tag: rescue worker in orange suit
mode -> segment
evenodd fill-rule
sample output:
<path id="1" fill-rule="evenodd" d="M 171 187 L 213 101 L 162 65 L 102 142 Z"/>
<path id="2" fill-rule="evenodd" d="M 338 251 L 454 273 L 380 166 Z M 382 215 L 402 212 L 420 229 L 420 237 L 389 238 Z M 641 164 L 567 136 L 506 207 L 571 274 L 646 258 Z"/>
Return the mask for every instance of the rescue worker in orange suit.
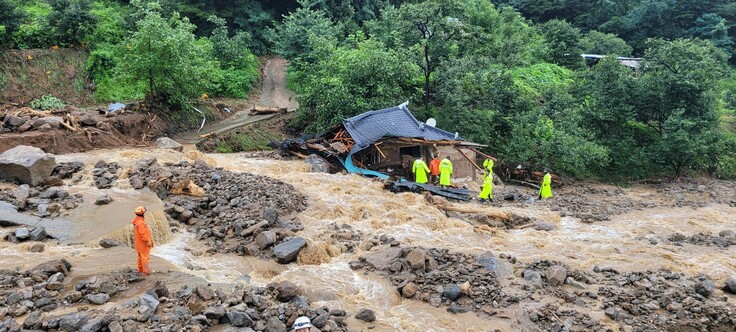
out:
<path id="1" fill-rule="evenodd" d="M 429 166 L 430 171 L 431 175 L 431 182 L 433 185 L 437 185 L 439 179 L 440 171 L 440 160 L 435 156 L 432 157 L 434 158 L 430 161 Z"/>
<path id="2" fill-rule="evenodd" d="M 137 259 L 138 271 L 144 275 L 152 273 L 150 266 L 150 250 L 154 246 L 150 231 L 145 221 L 144 215 L 146 211 L 146 207 L 140 206 L 135 209 L 135 217 L 132 222 L 133 226 L 134 242 L 134 247 L 137 253 Z"/>

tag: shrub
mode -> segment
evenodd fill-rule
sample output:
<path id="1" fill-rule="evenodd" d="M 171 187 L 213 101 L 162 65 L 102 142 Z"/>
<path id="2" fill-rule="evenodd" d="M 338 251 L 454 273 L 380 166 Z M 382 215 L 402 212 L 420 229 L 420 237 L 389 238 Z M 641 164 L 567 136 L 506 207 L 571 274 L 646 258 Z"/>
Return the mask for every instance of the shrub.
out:
<path id="1" fill-rule="evenodd" d="M 36 99 L 35 99 L 28 104 L 28 106 L 34 109 L 44 110 L 55 109 L 63 108 L 65 106 L 64 102 L 57 98 L 51 95 L 45 95 L 41 97 Z"/>

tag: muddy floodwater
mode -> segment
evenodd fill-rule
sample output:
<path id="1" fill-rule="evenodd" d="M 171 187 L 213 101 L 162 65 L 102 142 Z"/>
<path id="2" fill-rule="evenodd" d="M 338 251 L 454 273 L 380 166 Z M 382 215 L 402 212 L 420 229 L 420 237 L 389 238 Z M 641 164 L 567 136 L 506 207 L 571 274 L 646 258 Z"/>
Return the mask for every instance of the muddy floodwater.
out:
<path id="1" fill-rule="evenodd" d="M 355 175 L 310 173 L 308 165 L 302 161 L 249 158 L 239 154 L 203 154 L 190 148 L 186 153 L 144 147 L 140 149 L 106 150 L 56 156 L 57 162 L 81 161 L 87 165 L 83 175 L 66 182 L 65 190 L 84 195 L 84 203 L 60 217 L 74 222 L 76 235 L 69 243 L 47 243 L 45 252 L 28 254 L 29 244 L 0 243 L 0 259 L 3 268 L 27 268 L 53 258 L 67 258 L 75 267 L 75 274 L 88 275 L 135 265 L 135 252 L 126 246 L 103 250 L 95 243 L 104 237 L 124 242 L 128 241 L 133 208 L 141 204 L 148 207 L 156 245 L 152 251 L 154 269 L 167 273 L 182 273 L 213 284 L 242 284 L 262 286 L 274 281 L 288 280 L 299 286 L 314 308 L 322 305 L 354 313 L 365 307 L 376 312 L 376 321 L 369 325 L 350 316 L 346 323 L 355 331 L 515 331 L 526 329 L 517 316 L 548 303 L 564 304 L 550 293 L 541 293 L 532 301 L 522 301 L 497 310 L 491 317 L 470 312 L 455 314 L 420 300 L 403 298 L 394 284 L 379 274 L 352 269 L 350 264 L 367 252 L 360 246 L 351 252 L 342 252 L 329 236 L 338 225 L 348 224 L 365 239 L 385 235 L 393 238 L 403 246 L 445 249 L 476 255 L 489 251 L 496 255 L 513 256 L 516 264 L 529 264 L 541 260 L 560 262 L 569 268 L 592 273 L 594 267 L 613 268 L 619 273 L 663 269 L 689 276 L 704 274 L 721 286 L 727 278 L 736 276 L 736 246 L 721 246 L 668 240 L 676 233 L 689 236 L 736 230 L 736 206 L 715 202 L 699 207 L 686 206 L 676 207 L 659 205 L 643 209 L 635 208 L 594 223 L 584 223 L 574 216 L 565 216 L 538 202 L 503 202 L 492 207 L 467 202 L 475 209 L 495 209 L 552 225 L 548 231 L 533 228 L 507 229 L 483 225 L 439 209 L 426 201 L 422 195 L 411 193 L 394 194 L 383 189 L 382 183 Z M 225 253 L 213 253 L 185 227 L 178 227 L 172 232 L 163 210 L 164 203 L 150 190 L 134 190 L 127 180 L 126 171 L 142 159 L 153 157 L 160 163 L 199 160 L 235 173 L 246 172 L 271 177 L 291 185 L 307 197 L 308 206 L 296 216 L 304 228 L 297 233 L 307 240 L 311 255 L 300 255 L 298 262 L 284 265 L 257 257 Z M 95 189 L 89 171 L 98 160 L 118 163 L 123 171 L 111 189 Z M 613 330 L 621 328 L 606 317 L 600 304 L 587 308 L 568 302 L 569 307 L 585 312 Z M 503 287 L 517 287 L 523 283 L 522 270 L 515 268 L 499 280 Z M 628 195 L 651 195 L 653 199 L 664 194 L 644 186 L 621 189 Z M 111 195 L 111 205 L 94 205 L 95 197 Z M 496 186 L 493 193 L 499 197 L 512 187 Z M 731 303 L 736 297 L 720 292 Z M 603 194 L 591 193 L 589 199 L 594 200 Z M 513 187 L 518 191 L 528 190 L 532 196 L 532 189 Z M 561 196 L 572 187 L 555 193 Z M 598 188 L 610 188 L 597 183 Z"/>

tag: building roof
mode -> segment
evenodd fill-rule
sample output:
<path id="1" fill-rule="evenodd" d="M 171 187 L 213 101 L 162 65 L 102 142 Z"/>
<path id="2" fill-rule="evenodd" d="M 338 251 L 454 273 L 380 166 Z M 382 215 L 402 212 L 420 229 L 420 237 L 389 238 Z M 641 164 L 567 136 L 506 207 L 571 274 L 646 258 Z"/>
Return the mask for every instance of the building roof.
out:
<path id="1" fill-rule="evenodd" d="M 635 69 L 638 69 L 640 66 L 640 62 L 644 59 L 640 58 L 626 57 L 617 56 L 617 60 L 619 60 L 622 65 Z M 581 54 L 582 57 L 587 60 L 588 59 L 595 59 L 597 60 L 606 57 L 605 55 L 587 54 Z"/>
<path id="2" fill-rule="evenodd" d="M 418 121 L 410 112 L 407 107 L 407 102 L 400 105 L 386 109 L 371 111 L 343 120 L 343 125 L 355 142 L 351 152 L 353 153 L 364 149 L 375 142 L 385 137 L 398 137 L 419 138 L 431 141 L 456 140 L 463 140 L 454 134 L 441 129 L 430 126 Z"/>

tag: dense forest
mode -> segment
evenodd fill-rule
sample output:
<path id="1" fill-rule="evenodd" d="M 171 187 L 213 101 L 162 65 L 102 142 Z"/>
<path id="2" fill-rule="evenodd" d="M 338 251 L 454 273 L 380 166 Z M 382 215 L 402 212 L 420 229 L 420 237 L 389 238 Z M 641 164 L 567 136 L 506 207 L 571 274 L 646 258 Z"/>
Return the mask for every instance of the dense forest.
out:
<path id="1" fill-rule="evenodd" d="M 724 0 L 510 0 L 437 0 L 415 1 L 381 0 L 220 1 L 166 0 L 0 0 L 0 41 L 3 48 L 83 48 L 89 50 L 87 69 L 99 101 L 141 99 L 175 113 L 200 95 L 245 98 L 258 76 L 258 55 L 280 55 L 290 60 L 289 85 L 297 93 L 300 106 L 293 128 L 301 132 L 319 132 L 339 122 L 342 118 L 410 101 L 412 110 L 421 121 L 434 116 L 441 128 L 460 133 L 463 138 L 488 145 L 487 151 L 510 163 L 520 163 L 582 178 L 591 177 L 614 181 L 708 173 L 721 178 L 736 179 L 736 80 L 733 75 L 736 3 Z M 636 69 L 621 64 L 613 55 L 643 58 Z M 580 54 L 609 55 L 597 61 L 585 60 Z"/>

